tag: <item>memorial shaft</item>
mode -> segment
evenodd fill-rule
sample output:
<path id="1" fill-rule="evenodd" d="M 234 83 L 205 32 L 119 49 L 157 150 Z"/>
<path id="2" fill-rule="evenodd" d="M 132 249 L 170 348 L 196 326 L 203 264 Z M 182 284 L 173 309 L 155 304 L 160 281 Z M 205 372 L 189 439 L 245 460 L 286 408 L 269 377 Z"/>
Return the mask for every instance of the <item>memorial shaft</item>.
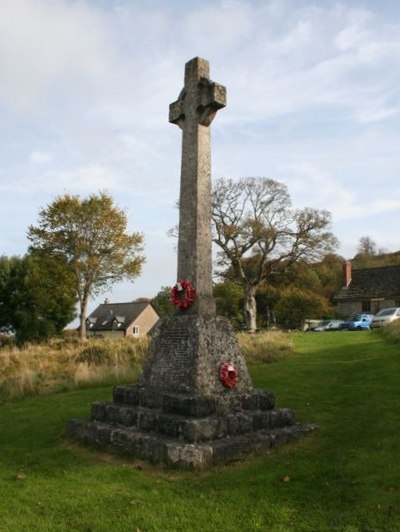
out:
<path id="1" fill-rule="evenodd" d="M 197 296 L 194 305 L 187 311 L 192 314 L 205 315 L 215 315 L 215 305 L 212 292 L 211 181 L 211 164 L 210 125 L 217 111 L 226 105 L 226 88 L 209 80 L 209 62 L 203 59 L 194 58 L 185 65 L 185 84 L 178 100 L 170 105 L 170 122 L 177 124 L 182 130 L 182 152 L 181 169 L 179 233 L 178 250 L 178 281 L 188 279 L 196 289 Z"/>

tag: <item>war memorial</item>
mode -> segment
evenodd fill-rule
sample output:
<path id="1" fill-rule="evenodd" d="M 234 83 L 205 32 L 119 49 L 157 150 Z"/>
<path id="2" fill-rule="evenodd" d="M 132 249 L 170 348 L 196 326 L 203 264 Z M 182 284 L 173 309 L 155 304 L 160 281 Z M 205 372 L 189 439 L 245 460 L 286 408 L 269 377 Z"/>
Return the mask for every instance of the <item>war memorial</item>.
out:
<path id="1" fill-rule="evenodd" d="M 132 385 L 114 387 L 112 402 L 99 401 L 92 405 L 90 420 L 68 420 L 67 437 L 84 444 L 93 445 L 109 452 L 185 469 L 201 469 L 239 459 L 250 453 L 271 449 L 313 431 L 315 425 L 296 423 L 292 409 L 276 407 L 273 392 L 254 389 L 234 332 L 228 319 L 217 315 L 212 292 L 211 213 L 211 153 L 210 126 L 217 112 L 226 106 L 226 87 L 210 80 L 208 61 L 196 57 L 185 65 L 184 87 L 177 100 L 170 105 L 169 121 L 182 129 L 182 146 L 177 281 L 171 292 L 171 304 L 175 305 L 176 311 L 173 317 L 161 320 L 152 336 L 149 352 L 139 381 Z"/>

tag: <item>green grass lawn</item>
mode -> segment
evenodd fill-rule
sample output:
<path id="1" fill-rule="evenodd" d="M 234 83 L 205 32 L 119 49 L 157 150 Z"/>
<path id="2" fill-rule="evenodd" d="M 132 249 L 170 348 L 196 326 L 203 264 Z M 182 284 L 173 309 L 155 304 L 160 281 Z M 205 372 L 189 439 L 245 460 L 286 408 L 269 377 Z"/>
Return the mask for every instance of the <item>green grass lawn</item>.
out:
<path id="1" fill-rule="evenodd" d="M 137 461 L 129 461 L 65 444 L 63 434 L 66 420 L 72 417 L 87 417 L 92 400 L 111 398 L 111 387 L 100 387 L 31 398 L 0 406 L 0 531 L 7 531 L 212 531 L 262 530 L 267 531 L 400 531 L 400 346 L 385 342 L 380 335 L 369 332 L 333 332 L 314 334 L 295 334 L 296 356 L 271 364 L 252 365 L 250 369 L 255 386 L 273 390 L 279 406 L 295 408 L 298 420 L 317 423 L 320 429 L 308 437 L 268 454 L 248 458 L 244 461 L 201 473 L 179 472 L 156 467 Z"/>

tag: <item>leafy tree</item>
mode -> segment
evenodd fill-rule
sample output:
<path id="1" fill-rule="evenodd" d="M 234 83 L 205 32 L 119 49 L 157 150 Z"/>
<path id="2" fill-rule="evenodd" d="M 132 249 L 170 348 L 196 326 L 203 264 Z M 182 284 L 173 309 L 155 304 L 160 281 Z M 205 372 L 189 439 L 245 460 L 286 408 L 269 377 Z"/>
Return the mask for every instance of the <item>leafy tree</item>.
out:
<path id="1" fill-rule="evenodd" d="M 111 197 L 105 193 L 99 193 L 82 200 L 77 196 L 65 195 L 57 197 L 53 203 L 40 211 L 38 226 L 29 226 L 28 237 L 32 243 L 31 249 L 40 254 L 62 259 L 74 277 L 75 291 L 79 303 L 80 337 L 83 342 L 86 336 L 86 327 L 87 305 L 90 297 L 108 289 L 110 285 L 125 278 L 134 280 L 140 273 L 144 258 L 141 254 L 143 238 L 139 232 L 127 233 L 127 218 L 124 212 L 115 206 Z"/>
<path id="2" fill-rule="evenodd" d="M 151 303 L 157 312 L 161 317 L 165 317 L 170 316 L 174 313 L 174 308 L 170 300 L 171 287 L 164 286 L 160 290 L 156 295 L 151 301 Z"/>
<path id="3" fill-rule="evenodd" d="M 243 324 L 243 292 L 239 286 L 231 281 L 228 280 L 224 282 L 215 284 L 213 291 L 218 315 L 221 315 L 229 318 L 235 328 L 242 328 Z"/>
<path id="4" fill-rule="evenodd" d="M 214 241 L 221 249 L 219 256 L 219 267 L 229 266 L 232 273 L 232 279 L 242 287 L 244 296 L 244 312 L 246 325 L 249 330 L 255 331 L 257 322 L 256 293 L 262 283 L 267 283 L 274 274 L 285 270 L 301 259 L 305 262 L 314 262 L 337 247 L 337 239 L 328 229 L 331 218 L 329 212 L 308 208 L 300 210 L 292 209 L 289 195 L 285 185 L 271 179 L 261 178 L 244 178 L 237 181 L 226 179 L 219 179 L 215 185 L 212 197 L 212 217 L 214 224 Z"/>
<path id="5" fill-rule="evenodd" d="M 335 296 L 342 285 L 343 279 L 343 275 L 342 271 L 344 260 L 342 256 L 333 253 L 329 253 L 323 257 L 321 261 L 310 266 L 316 273 L 319 279 L 320 287 L 316 292 L 323 297 L 324 297 L 332 304 L 333 304 Z"/>
<path id="6" fill-rule="evenodd" d="M 271 282 L 261 284 L 256 294 L 257 318 L 257 324 L 258 328 L 267 328 L 276 325 L 275 305 L 279 299 L 279 294 L 282 289 L 277 283 L 275 277 L 271 277 Z"/>
<path id="7" fill-rule="evenodd" d="M 377 245 L 370 236 L 364 236 L 360 238 L 355 257 L 353 259 L 353 266 L 357 268 L 366 268 L 375 266 L 377 262 L 377 255 L 381 254 L 378 250 Z"/>
<path id="8" fill-rule="evenodd" d="M 357 254 L 374 256 L 374 255 L 378 254 L 378 251 L 377 246 L 373 239 L 368 236 L 364 236 L 360 238 L 357 250 Z"/>
<path id="9" fill-rule="evenodd" d="M 282 293 L 278 302 L 275 307 L 276 318 L 278 323 L 286 329 L 301 329 L 306 318 L 319 318 L 329 314 L 330 309 L 327 303 L 326 299 L 311 291 L 292 286 L 285 289 Z"/>
<path id="10" fill-rule="evenodd" d="M 257 328 L 268 327 L 277 323 L 275 312 L 275 306 L 284 292 L 290 287 L 294 287 L 299 290 L 314 294 L 316 298 L 322 298 L 324 305 L 329 311 L 317 317 L 322 317 L 326 314 L 331 316 L 333 312 L 333 299 L 342 285 L 342 267 L 344 259 L 338 255 L 330 253 L 317 262 L 307 263 L 300 259 L 289 267 L 274 271 L 266 282 L 262 282 L 256 292 L 257 318 Z M 224 271 L 219 274 L 226 280 L 221 285 L 217 284 L 216 287 L 229 283 L 235 286 L 236 294 L 234 302 L 238 307 L 243 301 L 243 291 L 238 285 L 233 283 L 234 273 L 230 266 Z M 241 260 L 247 275 L 251 272 L 257 257 L 253 256 Z M 227 318 L 234 319 L 232 313 L 226 313 Z M 243 324 L 243 312 L 239 313 Z M 220 314 L 219 304 L 217 299 L 217 309 Z M 229 302 L 227 306 L 231 306 L 233 302 Z"/>
<path id="11" fill-rule="evenodd" d="M 74 310 L 76 302 L 72 276 L 63 263 L 48 256 L 39 256 L 35 254 L 28 254 L 21 258 L 17 257 L 0 257 L 0 299 L 2 303 L 0 307 L 0 326 L 11 328 L 16 331 L 16 337 L 18 342 L 43 340 L 55 334 L 59 334 L 62 330 L 74 317 Z"/>
<path id="12" fill-rule="evenodd" d="M 11 311 L 9 303 L 10 299 L 10 288 L 12 273 L 16 265 L 20 261 L 19 257 L 12 257 L 0 256 L 0 327 L 6 330 L 13 329 L 13 325 L 11 315 Z"/>
<path id="13" fill-rule="evenodd" d="M 330 253 L 323 257 L 320 261 L 314 262 L 307 262 L 300 260 L 287 269 L 284 275 L 279 277 L 279 284 L 274 284 L 282 289 L 290 286 L 294 286 L 302 290 L 307 290 L 315 293 L 325 298 L 328 302 L 332 303 L 334 297 L 342 285 L 342 267 L 344 259 L 337 255 Z M 275 281 L 274 277 L 271 281 Z"/>

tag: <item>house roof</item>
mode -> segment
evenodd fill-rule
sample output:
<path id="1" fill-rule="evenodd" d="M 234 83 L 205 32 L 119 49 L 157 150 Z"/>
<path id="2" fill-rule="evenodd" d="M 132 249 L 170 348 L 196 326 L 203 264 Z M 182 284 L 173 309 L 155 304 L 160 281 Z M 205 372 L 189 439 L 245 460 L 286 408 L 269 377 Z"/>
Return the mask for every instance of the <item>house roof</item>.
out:
<path id="1" fill-rule="evenodd" d="M 360 269 L 352 269 L 351 276 L 351 282 L 347 287 L 343 286 L 337 295 L 334 299 L 338 301 L 343 300 L 382 299 L 400 299 L 400 265 L 389 266 Z"/>
<path id="2" fill-rule="evenodd" d="M 90 325 L 90 330 L 112 330 L 116 328 L 120 330 L 126 330 L 138 317 L 150 304 L 148 301 L 133 301 L 135 302 L 117 303 L 107 303 L 101 304 L 88 316 L 87 320 Z"/>

